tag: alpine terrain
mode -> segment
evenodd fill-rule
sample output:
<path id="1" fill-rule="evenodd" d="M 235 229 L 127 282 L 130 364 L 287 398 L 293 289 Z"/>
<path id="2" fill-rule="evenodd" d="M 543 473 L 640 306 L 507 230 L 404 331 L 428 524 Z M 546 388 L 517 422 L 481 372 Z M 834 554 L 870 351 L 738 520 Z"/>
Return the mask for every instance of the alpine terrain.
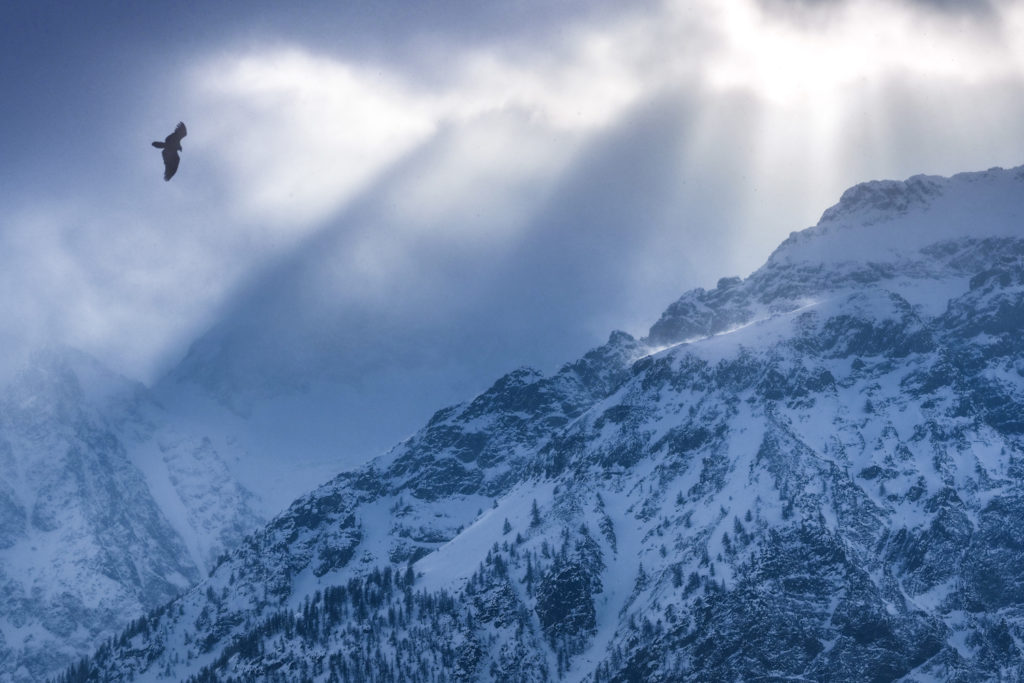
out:
<path id="1" fill-rule="evenodd" d="M 749 278 L 723 278 L 713 290 L 691 290 L 670 306 L 641 341 L 622 333 L 548 377 L 527 368 L 511 372 L 473 400 L 441 410 L 417 433 L 368 465 L 337 475 L 245 538 L 191 589 L 138 619 L 57 678 L 61 681 L 678 681 L 795 679 L 826 681 L 1022 680 L 1024 667 L 1024 171 L 1020 169 L 866 183 L 849 189 L 814 227 L 793 234 Z M 22 417 L 16 396 L 2 415 L 18 436 L 0 455 L 33 438 L 67 454 L 66 474 L 47 486 L 102 486 L 73 461 L 89 442 L 108 444 L 97 472 L 120 469 L 125 455 L 103 428 L 113 417 L 82 417 L 75 432 L 49 432 L 45 417 Z M 113 597 L 152 604 L 197 576 L 170 543 L 146 554 L 134 594 Z M 130 513 L 109 507 L 108 574 L 123 564 L 121 538 L 167 536 L 165 525 L 145 505 Z M 0 490 L 0 544 L 25 543 L 24 528 L 45 529 L 63 511 L 11 506 L 7 489 Z M 37 554 L 19 556 L 49 568 L 41 535 Z M 58 617 L 83 607 L 49 599 Z M 139 477 L 124 477 L 118 486 L 144 487 Z M 43 583 L 40 599 L 61 589 Z"/>
<path id="2" fill-rule="evenodd" d="M 295 497 L 327 478 L 327 469 L 301 456 L 271 459 L 272 441 L 260 445 L 249 420 L 175 384 L 156 392 L 109 371 L 91 357 L 68 348 L 49 348 L 39 351 L 0 395 L 0 681 L 36 682 L 67 667 L 143 613 L 160 606 L 195 584 L 228 548 L 232 548 Z M 281 407 L 268 403 L 261 418 L 282 425 Z"/>

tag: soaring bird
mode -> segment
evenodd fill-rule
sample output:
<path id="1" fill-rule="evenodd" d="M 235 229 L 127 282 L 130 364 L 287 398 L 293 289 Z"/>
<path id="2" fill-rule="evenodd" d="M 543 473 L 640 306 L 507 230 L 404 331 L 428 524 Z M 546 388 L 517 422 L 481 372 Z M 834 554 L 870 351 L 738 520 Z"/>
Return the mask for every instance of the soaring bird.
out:
<path id="1" fill-rule="evenodd" d="M 155 147 L 163 150 L 162 155 L 165 167 L 164 180 L 168 182 L 178 169 L 180 158 L 178 152 L 182 150 L 181 141 L 187 134 L 186 126 L 183 122 L 179 122 L 172 133 L 165 138 L 164 142 L 155 141 L 151 144 Z"/>

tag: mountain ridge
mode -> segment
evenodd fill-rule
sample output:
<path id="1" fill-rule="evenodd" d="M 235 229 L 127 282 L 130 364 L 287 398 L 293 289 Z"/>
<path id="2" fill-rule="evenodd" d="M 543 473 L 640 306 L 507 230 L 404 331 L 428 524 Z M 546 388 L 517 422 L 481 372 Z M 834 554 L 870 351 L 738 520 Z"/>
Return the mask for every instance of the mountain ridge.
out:
<path id="1" fill-rule="evenodd" d="M 134 623 L 59 680 L 437 680 L 695 680 L 770 677 L 822 680 L 980 680 L 1024 676 L 1024 580 L 1017 541 L 1024 526 L 1024 427 L 1018 407 L 1024 402 L 1024 226 L 1020 218 L 1024 168 L 866 184 L 850 189 L 815 227 L 791 237 L 749 278 L 722 278 L 714 290 L 692 290 L 670 305 L 643 341 L 614 332 L 606 344 L 549 376 L 525 368 L 511 372 L 472 400 L 437 411 L 424 428 L 367 466 L 343 473 L 300 498 L 222 559 L 198 587 Z M 851 235 L 879 240 L 848 250 Z"/>

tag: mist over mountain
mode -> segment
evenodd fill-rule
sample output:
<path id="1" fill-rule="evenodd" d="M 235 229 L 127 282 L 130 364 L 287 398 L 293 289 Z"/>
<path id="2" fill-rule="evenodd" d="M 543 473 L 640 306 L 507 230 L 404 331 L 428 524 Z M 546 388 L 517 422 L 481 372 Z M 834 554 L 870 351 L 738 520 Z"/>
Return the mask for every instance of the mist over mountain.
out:
<path id="1" fill-rule="evenodd" d="M 812 680 L 989 680 L 1024 676 L 1021 563 L 1024 364 L 1024 171 L 1020 169 L 864 183 L 848 190 L 815 227 L 793 234 L 749 278 L 722 278 L 714 289 L 690 291 L 668 307 L 643 340 L 616 331 L 605 344 L 549 375 L 526 367 L 507 374 L 473 399 L 438 411 L 421 430 L 372 462 L 341 474 L 297 500 L 219 559 L 209 576 L 180 597 L 140 618 L 62 676 L 62 680 L 590 680 L 691 680 L 801 677 Z"/>
<path id="2" fill-rule="evenodd" d="M 243 416 L 286 397 L 319 391 L 321 401 L 305 401 L 308 428 L 325 436 L 307 444 L 334 460 L 341 454 L 353 465 L 380 454 L 416 430 L 435 408 L 481 391 L 516 358 L 549 372 L 606 336 L 608 328 L 643 329 L 662 307 L 654 301 L 675 297 L 679 270 L 689 279 L 713 281 L 716 277 L 683 246 L 698 242 L 723 254 L 736 238 L 736 198 L 724 179 L 740 174 L 735 165 L 708 152 L 700 155 L 701 179 L 681 187 L 673 182 L 692 133 L 679 123 L 702 114 L 696 102 L 679 95 L 642 104 L 602 134 L 568 142 L 551 131 L 537 132 L 520 113 L 495 113 L 462 125 L 442 129 L 381 176 L 343 214 L 249 279 L 156 387 L 161 394 L 194 391 Z M 608 322 L 611 310 L 649 311 L 633 319 Z M 667 239 L 658 226 L 684 224 Z M 514 165 L 500 162 L 513 146 L 517 160 Z M 718 226 L 713 234 L 699 227 L 704 220 Z M 651 276 L 635 277 L 642 261 Z M 317 417 L 316 404 L 333 411 Z"/>

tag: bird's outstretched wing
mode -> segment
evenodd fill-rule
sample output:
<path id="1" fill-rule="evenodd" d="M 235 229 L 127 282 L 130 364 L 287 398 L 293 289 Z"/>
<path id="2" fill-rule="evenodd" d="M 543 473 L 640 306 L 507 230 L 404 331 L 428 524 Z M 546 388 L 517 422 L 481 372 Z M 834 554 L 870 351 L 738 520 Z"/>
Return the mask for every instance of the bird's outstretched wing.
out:
<path id="1" fill-rule="evenodd" d="M 172 134 L 166 137 L 165 142 L 169 147 L 172 143 L 176 148 L 180 143 L 181 139 L 187 135 L 187 130 L 185 125 L 183 122 L 179 122 Z"/>
<path id="2" fill-rule="evenodd" d="M 180 158 L 176 149 L 169 145 L 163 148 L 162 153 L 165 169 L 164 180 L 166 181 L 170 180 L 177 170 L 179 165 Z"/>

